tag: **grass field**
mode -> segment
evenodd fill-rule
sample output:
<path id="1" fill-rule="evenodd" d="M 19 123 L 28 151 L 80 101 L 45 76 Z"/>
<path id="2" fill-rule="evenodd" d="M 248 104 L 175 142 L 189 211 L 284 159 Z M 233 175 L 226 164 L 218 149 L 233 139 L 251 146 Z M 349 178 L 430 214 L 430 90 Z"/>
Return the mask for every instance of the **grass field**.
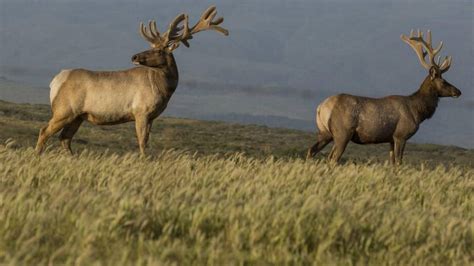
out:
<path id="1" fill-rule="evenodd" d="M 408 144 L 405 166 L 395 169 L 386 164 L 388 146 L 364 146 L 350 145 L 342 165 L 330 166 L 320 157 L 316 160 L 306 161 L 301 158 L 312 141 L 314 134 L 291 130 L 169 118 L 156 121 L 147 158 L 138 156 L 132 125 L 81 128 L 73 144 L 78 154 L 70 157 L 60 150 L 57 141 L 52 141 L 48 151 L 40 158 L 33 153 L 38 128 L 48 120 L 49 108 L 42 105 L 22 105 L 0 102 L 0 264 L 73 264 L 89 265 L 96 262 L 104 264 L 211 264 L 220 265 L 250 263 L 349 265 L 356 264 L 385 265 L 471 265 L 474 259 L 474 191 L 473 150 L 435 145 Z"/>

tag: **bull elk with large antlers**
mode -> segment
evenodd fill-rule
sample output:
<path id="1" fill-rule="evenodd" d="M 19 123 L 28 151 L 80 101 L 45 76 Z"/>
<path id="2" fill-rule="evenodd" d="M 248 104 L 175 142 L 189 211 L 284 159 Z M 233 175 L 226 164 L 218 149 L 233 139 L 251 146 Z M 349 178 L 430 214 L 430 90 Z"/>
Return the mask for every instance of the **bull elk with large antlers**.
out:
<path id="1" fill-rule="evenodd" d="M 412 29 L 410 36 L 401 35 L 401 39 L 413 48 L 421 64 L 429 73 L 417 91 L 408 96 L 402 96 L 394 95 L 381 98 L 372 98 L 343 94 L 332 96 L 323 101 L 317 108 L 316 121 L 319 130 L 316 143 L 308 150 L 307 158 L 313 157 L 330 142 L 335 141 L 328 158 L 331 162 L 338 162 L 350 140 L 359 144 L 382 143 L 391 143 L 390 159 L 393 164 L 401 164 L 406 141 L 417 132 L 421 122 L 432 117 L 437 107 L 440 97 L 459 97 L 462 92 L 442 78 L 442 74 L 449 70 L 452 61 L 451 57 L 447 57 L 440 63 L 440 57 L 436 58 L 442 47 L 442 42 L 435 50 L 432 46 L 431 32 L 427 31 L 427 39 L 423 39 L 423 33 L 419 31 L 416 37 Z M 428 62 L 424 59 L 428 55 Z"/>
<path id="2" fill-rule="evenodd" d="M 109 125 L 135 121 L 136 132 L 141 153 L 144 154 L 153 120 L 164 111 L 178 83 L 178 70 L 172 52 L 182 43 L 189 48 L 189 41 L 195 33 L 206 30 L 214 30 L 228 36 L 228 31 L 218 25 L 225 20 L 221 17 L 214 20 L 218 10 L 213 6 L 205 10 L 197 24 L 190 28 L 188 24 L 188 15 L 180 14 L 171 22 L 167 31 L 162 35 L 158 32 L 155 21 L 150 21 L 147 29 L 141 22 L 139 31 L 143 38 L 151 44 L 151 49 L 137 54 L 132 57 L 132 61 L 137 67 L 121 71 L 93 71 L 81 69 L 64 70 L 54 77 L 50 85 L 50 100 L 52 112 L 52 118 L 40 131 L 36 147 L 36 152 L 41 153 L 48 138 L 62 129 L 59 137 L 63 148 L 72 153 L 71 146 L 71 140 L 84 120 L 96 125 Z"/>

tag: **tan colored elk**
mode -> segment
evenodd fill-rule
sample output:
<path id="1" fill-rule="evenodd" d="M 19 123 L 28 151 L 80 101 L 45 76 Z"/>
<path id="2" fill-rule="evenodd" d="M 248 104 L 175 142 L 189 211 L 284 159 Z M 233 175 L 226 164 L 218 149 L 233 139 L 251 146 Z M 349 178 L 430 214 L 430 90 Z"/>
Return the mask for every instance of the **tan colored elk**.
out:
<path id="1" fill-rule="evenodd" d="M 409 96 L 402 96 L 394 95 L 381 98 L 372 98 L 343 94 L 332 96 L 323 101 L 317 108 L 316 121 L 319 130 L 316 143 L 308 150 L 307 158 L 313 157 L 330 142 L 335 141 L 328 158 L 332 162 L 338 162 L 350 140 L 359 144 L 382 143 L 391 143 L 390 158 L 392 164 L 401 164 L 406 141 L 417 132 L 421 122 L 432 117 L 437 107 L 440 97 L 459 97 L 462 92 L 442 78 L 442 74 L 449 69 L 452 61 L 450 57 L 446 57 L 441 64 L 439 56 L 436 63 L 435 58 L 442 48 L 442 43 L 434 50 L 432 46 L 431 32 L 427 31 L 427 39 L 423 40 L 423 33 L 419 31 L 416 37 L 412 29 L 410 37 L 401 34 L 401 39 L 414 49 L 422 66 L 430 72 L 417 91 Z M 430 61 L 424 60 L 427 54 Z"/>
<path id="2" fill-rule="evenodd" d="M 141 22 L 140 27 L 140 35 L 151 44 L 151 49 L 137 54 L 132 57 L 132 62 L 139 67 L 121 71 L 93 71 L 81 69 L 63 70 L 53 79 L 50 85 L 50 100 L 52 112 L 52 117 L 46 126 L 40 129 L 36 150 L 39 154 L 43 151 L 45 143 L 49 137 L 62 129 L 59 137 L 62 147 L 72 153 L 71 141 L 84 119 L 95 125 L 111 125 L 134 121 L 140 152 L 144 154 L 153 120 L 164 111 L 170 98 L 178 85 L 178 70 L 172 52 L 182 43 L 189 48 L 189 41 L 195 33 L 206 30 L 215 30 L 227 36 L 229 31 L 219 26 L 223 21 L 222 17 L 214 19 L 218 11 L 212 6 L 205 10 L 197 24 L 190 28 L 188 24 L 188 15 L 180 14 L 171 22 L 167 31 L 162 36 L 157 30 L 155 21 L 150 21 L 147 29 Z"/>

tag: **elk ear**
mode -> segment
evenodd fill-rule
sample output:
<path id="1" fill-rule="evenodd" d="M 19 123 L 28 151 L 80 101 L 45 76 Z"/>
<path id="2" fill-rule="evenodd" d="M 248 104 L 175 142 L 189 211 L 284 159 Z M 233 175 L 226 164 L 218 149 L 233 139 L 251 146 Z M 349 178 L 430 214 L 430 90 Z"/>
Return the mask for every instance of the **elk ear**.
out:
<path id="1" fill-rule="evenodd" d="M 437 70 L 435 66 L 431 66 L 429 70 L 429 74 L 432 81 L 433 80 L 436 78 L 437 74 Z"/>
<path id="2" fill-rule="evenodd" d="M 180 43 L 178 42 L 174 42 L 170 44 L 167 46 L 167 48 L 168 52 L 172 52 L 174 50 L 179 47 Z"/>

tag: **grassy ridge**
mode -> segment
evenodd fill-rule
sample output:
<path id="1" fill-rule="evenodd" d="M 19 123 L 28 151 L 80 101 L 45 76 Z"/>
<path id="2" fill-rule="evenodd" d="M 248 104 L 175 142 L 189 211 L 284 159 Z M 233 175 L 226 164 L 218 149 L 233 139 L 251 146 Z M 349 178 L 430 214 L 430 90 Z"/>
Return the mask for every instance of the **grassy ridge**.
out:
<path id="1" fill-rule="evenodd" d="M 222 264 L 242 262 L 264 263 L 334 263 L 346 265 L 355 263 L 417 265 L 436 265 L 467 264 L 472 262 L 474 215 L 473 209 L 474 171 L 461 167 L 422 169 L 405 166 L 395 171 L 389 166 L 377 164 L 348 164 L 332 168 L 322 161 L 305 162 L 299 159 L 254 159 L 238 154 L 225 158 L 217 156 L 193 156 L 174 151 L 163 152 L 152 159 L 141 158 L 134 154 L 117 155 L 104 153 L 84 152 L 73 158 L 53 151 L 38 159 L 32 149 L 11 149 L 1 144 L 0 153 L 0 263 L 28 264 L 49 263 L 71 263 L 90 264 L 94 262 L 113 264 L 133 264 L 137 263 Z"/>
<path id="2" fill-rule="evenodd" d="M 352 145 L 348 148 L 343 165 L 332 167 L 322 160 L 303 161 L 302 156 L 314 138 L 314 134 L 291 130 L 171 118 L 160 119 L 155 123 L 148 158 L 139 157 L 132 124 L 109 127 L 82 126 L 72 144 L 79 153 L 74 156 L 64 155 L 55 139 L 46 153 L 39 158 L 33 151 L 38 129 L 49 117 L 49 107 L 42 105 L 14 104 L 0 101 L 0 263 L 24 264 L 73 263 L 87 265 L 97 262 L 107 264 L 186 264 L 289 263 L 397 265 L 467 265 L 473 261 L 474 229 L 474 189 L 473 150 L 435 145 L 408 144 L 405 165 L 395 170 L 386 164 L 388 146 L 383 145 L 365 146 Z"/>

